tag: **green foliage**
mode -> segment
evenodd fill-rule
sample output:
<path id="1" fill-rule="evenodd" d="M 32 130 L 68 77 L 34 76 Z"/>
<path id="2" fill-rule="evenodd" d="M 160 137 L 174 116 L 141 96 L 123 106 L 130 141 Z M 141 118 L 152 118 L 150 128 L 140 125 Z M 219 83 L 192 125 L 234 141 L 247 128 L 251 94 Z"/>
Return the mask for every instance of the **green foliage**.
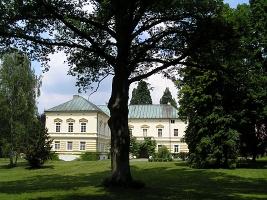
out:
<path id="1" fill-rule="evenodd" d="M 164 92 L 163 95 L 160 100 L 160 104 L 167 104 L 169 103 L 176 108 L 177 108 L 177 104 L 175 100 L 172 96 L 170 91 L 168 87 L 167 87 Z"/>
<path id="2" fill-rule="evenodd" d="M 134 88 L 132 92 L 132 97 L 130 103 L 132 105 L 137 105 L 148 104 L 152 104 L 152 99 L 150 93 L 150 89 L 149 91 L 148 84 L 146 82 L 141 80 L 142 81 L 139 81 L 137 88 Z"/>
<path id="3" fill-rule="evenodd" d="M 147 78 L 152 75 L 164 71 L 165 75 L 172 71 L 171 69 L 187 63 L 186 59 L 189 53 L 194 51 L 211 39 L 208 30 L 199 28 L 204 23 L 212 21 L 222 10 L 223 1 L 206 0 L 202 1 L 177 1 L 169 0 L 147 1 L 140 0 L 132 1 L 113 1 L 109 0 L 101 1 L 94 0 L 84 1 L 40 1 L 36 0 L 28 1 L 17 1 L 1 0 L 0 5 L 0 47 L 13 46 L 26 51 L 31 57 L 39 61 L 47 68 L 50 54 L 56 51 L 65 51 L 67 58 L 67 62 L 70 67 L 69 74 L 77 77 L 77 85 L 82 89 L 90 89 L 93 82 L 101 82 L 106 76 L 113 75 L 111 98 L 108 104 L 111 114 L 109 123 L 112 137 L 111 146 L 111 155 L 117 154 L 112 166 L 114 183 L 132 182 L 128 157 L 129 149 L 128 114 L 127 110 L 129 93 L 129 84 Z M 84 9 L 93 4 L 93 9 Z"/>
<path id="4" fill-rule="evenodd" d="M 188 159 L 189 153 L 187 152 L 179 152 L 178 154 L 178 158 L 179 158 L 184 161 Z"/>
<path id="5" fill-rule="evenodd" d="M 161 148 L 159 148 L 157 153 L 156 153 L 151 157 L 149 159 L 150 162 L 165 162 L 172 161 L 173 159 L 171 154 L 169 150 L 166 146 L 163 145 Z"/>
<path id="6" fill-rule="evenodd" d="M 96 152 L 84 152 L 80 157 L 82 161 L 94 161 L 99 160 L 99 157 L 100 153 Z"/>
<path id="7" fill-rule="evenodd" d="M 0 142 L 1 146 L 5 149 L 6 155 L 8 154 L 10 161 L 10 166 L 15 166 L 18 157 L 20 153 L 23 153 L 24 148 L 27 144 L 29 137 L 29 131 L 32 125 L 32 122 L 35 120 L 36 110 L 35 100 L 39 93 L 39 85 L 40 81 L 38 79 L 34 74 L 34 71 L 31 69 L 30 62 L 26 55 L 16 50 L 11 50 L 2 56 L 2 63 L 0 69 L 0 116 L 0 133 L 1 131 Z"/>
<path id="8" fill-rule="evenodd" d="M 145 137 L 143 142 L 140 143 L 139 150 L 139 157 L 143 158 L 147 158 L 155 153 L 156 145 L 156 141 L 150 137 Z"/>
<path id="9" fill-rule="evenodd" d="M 60 161 L 59 156 L 58 154 L 54 152 L 50 152 L 50 159 L 53 161 Z"/>
<path id="10" fill-rule="evenodd" d="M 154 155 L 156 147 L 156 141 L 150 137 L 146 137 L 145 136 L 144 141 L 137 141 L 135 137 L 131 137 L 130 146 L 130 153 L 138 158 L 150 158 L 148 157 Z"/>
<path id="11" fill-rule="evenodd" d="M 131 136 L 130 141 L 130 154 L 132 154 L 132 156 L 139 157 L 140 146 L 140 142 L 137 141 L 136 137 Z"/>
<path id="12" fill-rule="evenodd" d="M 222 167 L 235 168 L 238 154 L 239 153 L 244 156 L 251 156 L 256 157 L 264 140 L 266 141 L 266 132 L 260 128 L 258 130 L 254 127 L 265 127 L 266 121 L 265 109 L 267 96 L 266 86 L 267 82 L 266 74 L 264 53 L 258 54 L 259 49 L 264 51 L 263 46 L 256 46 L 264 41 L 254 36 L 255 30 L 251 21 L 254 17 L 250 14 L 254 4 L 250 6 L 240 6 L 235 10 L 225 8 L 224 15 L 215 20 L 213 24 L 203 24 L 203 29 L 206 25 L 205 31 L 212 35 L 219 35 L 222 40 L 207 43 L 200 46 L 192 52 L 188 60 L 191 60 L 201 67 L 187 67 L 181 70 L 182 79 L 177 83 L 180 89 L 179 98 L 179 115 L 189 122 L 185 137 L 190 152 L 189 161 L 193 167 Z M 223 23 L 223 27 L 215 27 Z M 224 22 L 218 24 L 218 20 Z"/>
<path id="13" fill-rule="evenodd" d="M 29 131 L 29 136 L 27 144 L 24 151 L 25 157 L 25 158 L 28 162 L 31 168 L 40 168 L 47 160 L 52 158 L 51 147 L 52 141 L 49 136 L 45 127 L 41 122 L 40 119 L 35 121 L 34 121 Z M 55 158 L 55 155 L 53 155 L 53 158 Z"/>

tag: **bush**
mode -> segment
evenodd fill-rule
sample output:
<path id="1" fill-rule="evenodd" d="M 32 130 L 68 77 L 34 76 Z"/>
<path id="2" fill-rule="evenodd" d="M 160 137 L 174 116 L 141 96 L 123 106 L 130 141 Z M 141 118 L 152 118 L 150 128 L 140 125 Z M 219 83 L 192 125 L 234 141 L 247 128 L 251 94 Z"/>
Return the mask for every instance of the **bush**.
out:
<path id="1" fill-rule="evenodd" d="M 51 152 L 50 157 L 51 160 L 55 161 L 59 161 L 60 160 L 58 154 L 54 153 L 56 152 Z"/>
<path id="2" fill-rule="evenodd" d="M 154 156 L 150 157 L 149 160 L 151 162 L 166 162 L 171 161 L 173 160 L 172 156 L 170 152 L 166 146 L 162 146 L 158 151 L 158 153 L 155 153 Z"/>
<path id="3" fill-rule="evenodd" d="M 82 161 L 94 161 L 99 160 L 100 153 L 96 152 L 86 152 L 82 154 L 80 158 L 81 158 Z"/>
<path id="4" fill-rule="evenodd" d="M 130 154 L 131 152 L 132 156 L 135 156 L 139 158 L 147 158 L 155 153 L 156 145 L 156 141 L 154 140 L 150 137 L 146 137 L 145 136 L 144 141 L 137 141 L 135 137 L 131 137 L 130 142 Z"/>
<path id="5" fill-rule="evenodd" d="M 188 159 L 188 157 L 189 153 L 187 152 L 180 152 L 179 154 L 178 152 L 178 157 L 184 161 Z"/>
<path id="6" fill-rule="evenodd" d="M 49 137 L 47 131 L 47 129 L 42 125 L 40 121 L 37 120 L 33 122 L 31 129 L 29 132 L 29 137 L 27 145 L 26 145 L 24 153 L 25 153 L 25 158 L 30 166 L 30 167 L 35 168 L 40 168 L 44 163 L 46 161 L 51 158 L 51 154 L 50 149 L 51 151 L 51 145 L 52 141 Z"/>

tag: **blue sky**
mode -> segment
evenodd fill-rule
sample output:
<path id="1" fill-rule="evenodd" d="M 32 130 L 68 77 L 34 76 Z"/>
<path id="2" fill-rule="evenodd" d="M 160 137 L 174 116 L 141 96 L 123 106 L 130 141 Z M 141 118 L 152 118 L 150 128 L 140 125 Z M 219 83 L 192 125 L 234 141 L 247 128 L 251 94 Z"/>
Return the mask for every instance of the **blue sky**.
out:
<path id="1" fill-rule="evenodd" d="M 74 94 L 78 94 L 78 89 L 75 85 L 76 78 L 68 75 L 67 74 L 68 70 L 68 66 L 64 62 L 66 59 L 65 55 L 61 52 L 50 56 L 51 60 L 49 65 L 52 66 L 48 72 L 42 73 L 39 62 L 32 62 L 32 66 L 34 67 L 36 74 L 43 76 L 42 80 L 41 95 L 38 99 L 38 109 L 41 114 L 43 111 L 66 101 L 70 100 Z M 147 82 L 149 82 L 154 89 L 151 93 L 152 99 L 154 104 L 158 104 L 159 100 L 163 93 L 166 87 L 169 87 L 172 93 L 173 97 L 177 98 L 177 90 L 172 82 L 158 74 L 156 74 L 148 79 Z M 102 82 L 98 91 L 89 97 L 90 91 L 81 95 L 98 105 L 107 103 L 109 99 L 111 90 L 111 77 Z M 236 8 L 237 4 L 248 3 L 248 0 L 225 0 L 224 2 L 229 4 L 231 7 Z M 133 88 L 136 87 L 136 84 L 132 84 L 130 88 L 130 95 Z"/>

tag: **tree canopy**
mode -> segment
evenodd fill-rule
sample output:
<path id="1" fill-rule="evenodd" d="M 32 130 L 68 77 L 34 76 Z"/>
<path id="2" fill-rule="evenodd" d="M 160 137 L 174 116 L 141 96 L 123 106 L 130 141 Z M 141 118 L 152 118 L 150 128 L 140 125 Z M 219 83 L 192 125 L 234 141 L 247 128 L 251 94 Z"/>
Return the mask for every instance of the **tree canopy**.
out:
<path id="1" fill-rule="evenodd" d="M 181 70 L 182 79 L 177 83 L 180 87 L 179 112 L 184 119 L 190 121 L 186 132 L 185 139 L 189 147 L 190 154 L 189 159 L 192 166 L 201 167 L 215 166 L 218 167 L 235 167 L 238 156 L 251 156 L 255 159 L 258 154 L 266 151 L 266 101 L 267 90 L 266 86 L 267 82 L 266 65 L 266 39 L 263 33 L 267 31 L 258 27 L 263 27 L 267 19 L 262 20 L 262 15 L 255 15 L 254 8 L 266 8 L 264 1 L 253 1 L 250 6 L 246 5 L 238 6 L 236 10 L 225 7 L 224 14 L 221 19 L 225 21 L 224 31 L 219 30 L 219 27 L 214 27 L 210 34 L 220 34 L 223 40 L 212 41 L 200 47 L 188 58 L 195 62 L 204 66 L 203 69 L 191 67 L 186 67 Z M 259 22 L 263 24 L 258 25 Z"/>
<path id="2" fill-rule="evenodd" d="M 0 5 L 0 46 L 12 45 L 28 52 L 31 57 L 40 60 L 47 68 L 48 55 L 56 51 L 64 51 L 67 56 L 67 62 L 70 67 L 70 74 L 77 76 L 77 85 L 85 89 L 90 88 L 90 83 L 100 81 L 108 75 L 113 75 L 111 96 L 108 105 L 110 112 L 109 126 L 111 130 L 111 143 L 112 173 L 109 181 L 112 185 L 131 186 L 133 182 L 129 165 L 129 144 L 130 140 L 128 126 L 128 108 L 129 86 L 133 82 L 142 80 L 156 73 L 169 70 L 174 67 L 178 67 L 183 64 L 189 64 L 185 58 L 199 46 L 206 43 L 209 37 L 205 36 L 208 30 L 200 28 L 205 24 L 214 23 L 214 20 L 222 10 L 223 0 L 210 0 L 200 1 L 190 0 L 186 1 L 178 0 L 135 0 L 131 1 L 115 0 L 87 0 L 83 1 L 61 0 L 34 0 L 30 1 L 12 0 L 1 0 Z"/>
<path id="3" fill-rule="evenodd" d="M 138 82 L 138 84 L 137 88 L 134 88 L 132 92 L 132 97 L 130 103 L 132 105 L 137 105 L 148 104 L 152 104 L 152 99 L 150 93 L 150 89 L 148 87 L 148 83 L 142 80 Z"/>
<path id="4" fill-rule="evenodd" d="M 0 138 L 2 145 L 2 149 L 9 155 L 10 159 L 10 166 L 16 165 L 16 161 L 19 153 L 23 152 L 23 149 L 27 144 L 29 137 L 29 131 L 32 122 L 36 115 L 36 108 L 35 101 L 38 94 L 39 82 L 38 78 L 35 76 L 34 72 L 31 68 L 30 62 L 26 55 L 21 52 L 15 51 L 17 50 L 13 50 L 9 53 L 6 53 L 2 58 L 2 63 L 0 67 L 0 106 L 1 111 L 0 128 L 1 134 Z"/>

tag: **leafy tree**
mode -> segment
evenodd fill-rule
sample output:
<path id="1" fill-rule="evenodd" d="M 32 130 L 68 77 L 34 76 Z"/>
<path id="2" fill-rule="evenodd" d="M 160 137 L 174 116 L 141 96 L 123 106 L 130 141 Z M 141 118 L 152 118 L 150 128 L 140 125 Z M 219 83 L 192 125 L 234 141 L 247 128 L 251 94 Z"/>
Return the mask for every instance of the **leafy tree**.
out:
<path id="1" fill-rule="evenodd" d="M 198 48 L 190 57 L 195 62 L 203 66 L 203 69 L 186 67 L 181 71 L 183 78 L 178 83 L 181 87 L 179 105 L 180 103 L 180 115 L 189 120 L 189 124 L 186 132 L 185 139 L 189 146 L 190 153 L 189 160 L 192 165 L 198 167 L 216 166 L 219 167 L 235 167 L 236 160 L 239 153 L 246 156 L 251 155 L 255 158 L 259 149 L 266 137 L 266 133 L 257 133 L 257 124 L 261 127 L 265 127 L 263 120 L 266 116 L 264 113 L 266 102 L 266 71 L 264 70 L 263 53 L 260 54 L 260 59 L 256 59 L 260 48 L 255 44 L 262 44 L 262 40 L 252 43 L 257 37 L 253 34 L 256 32 L 251 23 L 251 15 L 250 10 L 254 5 L 250 6 L 240 6 L 235 10 L 225 8 L 224 15 L 220 20 L 224 20 L 225 27 L 220 29 L 221 41 L 212 41 Z M 220 30 L 214 27 L 208 34 L 218 34 L 215 29 Z"/>
<path id="2" fill-rule="evenodd" d="M 35 100 L 37 93 L 38 84 L 38 80 L 35 76 L 30 66 L 30 62 L 26 56 L 22 53 L 15 50 L 13 50 L 9 53 L 5 54 L 2 58 L 2 65 L 0 71 L 0 85 L 1 103 L 1 111 L 3 111 L 0 123 L 5 125 L 0 125 L 1 133 L 1 138 L 3 146 L 6 152 L 8 152 L 10 160 L 10 166 L 15 166 L 19 155 L 27 144 L 29 138 L 28 131 L 32 121 L 35 116 Z"/>
<path id="3" fill-rule="evenodd" d="M 132 137 L 131 135 L 130 142 L 130 153 L 134 156 L 139 157 L 140 146 L 140 142 L 137 141 L 136 137 Z"/>
<path id="4" fill-rule="evenodd" d="M 67 54 L 67 61 L 70 66 L 70 74 L 77 76 L 78 80 L 77 85 L 85 89 L 90 88 L 90 83 L 100 81 L 111 73 L 113 76 L 111 97 L 108 104 L 110 112 L 109 126 L 111 130 L 111 142 L 112 174 L 109 182 L 113 185 L 129 186 L 133 183 L 129 163 L 129 146 L 130 138 L 128 128 L 128 105 L 129 87 L 132 82 L 139 81 L 152 75 L 169 69 L 186 63 L 185 59 L 191 51 L 194 51 L 199 39 L 198 31 L 202 21 L 209 21 L 220 12 L 223 4 L 221 0 L 216 1 L 212 0 L 198 1 L 161 0 L 157 1 L 143 0 L 124 1 L 120 0 L 96 0 L 80 1 L 64 0 L 60 1 L 54 0 L 49 1 L 43 0 L 22 1 L 18 0 L 1 0 L 0 5 L 0 42 L 1 46 L 12 44 L 25 50 L 34 58 L 39 59 L 47 68 L 48 54 L 61 50 Z M 208 37 L 201 37 L 201 40 L 204 44 Z M 92 8 L 88 12 L 88 4 Z"/>
<path id="5" fill-rule="evenodd" d="M 135 156 L 139 158 L 147 158 L 152 155 L 154 155 L 156 147 L 156 141 L 154 140 L 150 137 L 146 137 L 145 136 L 144 141 L 136 141 L 138 140 L 134 137 L 131 137 L 130 146 L 130 153 Z"/>
<path id="6" fill-rule="evenodd" d="M 168 148 L 164 145 L 162 147 L 158 149 L 157 157 L 159 158 L 166 159 L 171 159 L 171 154 Z"/>
<path id="7" fill-rule="evenodd" d="M 167 104 L 169 103 L 173 106 L 177 108 L 177 104 L 175 100 L 172 96 L 170 91 L 168 87 L 167 87 L 164 92 L 163 95 L 160 100 L 160 104 Z"/>
<path id="8" fill-rule="evenodd" d="M 143 142 L 140 142 L 139 151 L 139 157 L 144 158 L 150 158 L 148 157 L 154 155 L 156 147 L 156 141 L 150 137 L 145 137 Z"/>
<path id="9" fill-rule="evenodd" d="M 50 152 L 51 148 L 52 141 L 49 136 L 47 130 L 41 120 L 41 116 L 37 118 L 39 119 L 34 120 L 29 131 L 29 140 L 26 147 L 24 151 L 25 155 L 25 159 L 28 161 L 29 165 L 33 168 L 39 168 L 43 165 L 45 161 L 52 158 L 52 153 Z"/>
<path id="10" fill-rule="evenodd" d="M 148 104 L 152 104 L 152 99 L 150 93 L 150 89 L 149 91 L 148 84 L 144 81 L 142 80 L 138 82 L 138 84 L 137 88 L 134 88 L 132 92 L 132 98 L 130 102 L 131 105 L 137 105 Z"/>

